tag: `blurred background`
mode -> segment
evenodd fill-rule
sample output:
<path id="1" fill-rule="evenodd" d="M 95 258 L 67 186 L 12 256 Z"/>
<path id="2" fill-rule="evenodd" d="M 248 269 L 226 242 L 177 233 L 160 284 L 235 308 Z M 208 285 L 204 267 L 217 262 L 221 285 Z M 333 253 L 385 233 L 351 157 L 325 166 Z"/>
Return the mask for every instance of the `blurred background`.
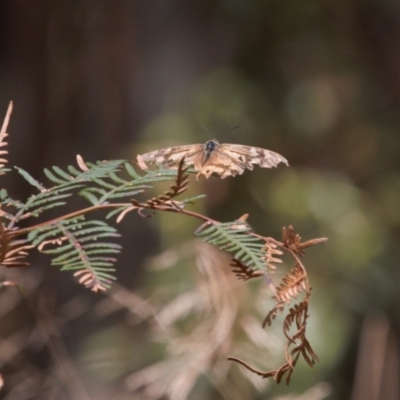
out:
<path id="1" fill-rule="evenodd" d="M 4 0 L 0 2 L 0 115 L 5 115 L 9 100 L 15 101 L 9 129 L 9 160 L 44 182 L 43 167 L 74 165 L 76 153 L 88 161 L 122 158 L 134 159 L 137 154 L 172 145 L 201 143 L 214 137 L 222 142 L 252 145 L 280 152 L 291 164 L 271 170 L 256 169 L 235 178 L 192 181 L 190 194 L 206 193 L 208 197 L 193 208 L 225 223 L 249 212 L 249 222 L 257 233 L 279 239 L 282 226 L 292 224 L 305 240 L 326 235 L 330 241 L 309 249 L 304 260 L 313 289 L 307 335 L 320 360 L 312 369 L 302 362 L 296 369 L 290 386 L 263 379 L 226 360 L 227 356 L 239 356 L 263 371 L 278 367 L 283 361 L 284 340 L 280 321 L 263 331 L 260 324 L 273 303 L 264 282 L 249 284 L 237 282 L 228 269 L 226 256 L 192 238 L 198 223 L 185 217 L 158 215 L 146 220 L 131 214 L 120 225 L 123 249 L 117 265 L 117 284 L 109 291 L 98 295 L 86 290 L 69 273 L 56 270 L 45 255 L 32 255 L 30 268 L 0 271 L 0 278 L 14 281 L 26 289 L 26 297 L 10 286 L 0 290 L 0 371 L 4 380 L 0 398 L 9 400 L 36 399 L 168 399 L 177 400 L 304 399 L 399 400 L 400 280 L 400 3 L 392 0 L 261 0 L 169 1 L 26 1 Z M 25 199 L 31 190 L 14 171 L 1 179 L 13 197 Z"/>

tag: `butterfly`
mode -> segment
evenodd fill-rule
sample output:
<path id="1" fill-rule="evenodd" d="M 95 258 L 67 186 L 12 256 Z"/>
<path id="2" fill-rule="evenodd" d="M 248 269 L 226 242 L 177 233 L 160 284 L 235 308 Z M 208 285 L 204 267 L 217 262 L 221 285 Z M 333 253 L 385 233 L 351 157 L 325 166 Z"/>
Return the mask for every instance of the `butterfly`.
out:
<path id="1" fill-rule="evenodd" d="M 212 139 L 203 144 L 196 144 L 171 147 L 154 151 L 137 156 L 138 164 L 144 169 L 148 169 L 146 163 L 166 166 L 169 167 L 176 165 L 184 158 L 184 164 L 189 165 L 193 165 L 198 172 L 197 177 L 203 175 L 207 178 L 213 174 L 223 178 L 239 175 L 243 173 L 245 169 L 253 170 L 255 164 L 265 168 L 275 167 L 281 162 L 289 165 L 287 160 L 279 154 L 272 151 L 256 147 L 234 144 L 220 144 L 216 139 Z"/>

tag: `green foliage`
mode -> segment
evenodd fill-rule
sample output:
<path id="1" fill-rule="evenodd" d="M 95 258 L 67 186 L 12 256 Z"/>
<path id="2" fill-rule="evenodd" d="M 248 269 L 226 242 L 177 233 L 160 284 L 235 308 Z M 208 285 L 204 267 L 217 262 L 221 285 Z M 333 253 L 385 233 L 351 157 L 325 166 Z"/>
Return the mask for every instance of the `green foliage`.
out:
<path id="1" fill-rule="evenodd" d="M 249 225 L 245 222 L 239 220 L 234 222 L 224 223 L 204 224 L 197 230 L 195 234 L 200 237 L 206 242 L 214 245 L 225 251 L 232 253 L 234 259 L 239 260 L 249 268 L 253 270 L 266 270 L 266 259 L 265 242 L 257 237 L 253 236 Z"/>
<path id="2" fill-rule="evenodd" d="M 68 166 L 65 171 L 58 167 L 44 170 L 46 175 L 55 185 L 47 188 L 23 169 L 16 167 L 20 175 L 39 192 L 32 195 L 25 201 L 11 199 L 4 188 L 0 193 L 2 204 L 7 206 L 8 211 L 2 217 L 9 222 L 5 226 L 4 237 L 14 238 L 21 235 L 28 236 L 22 241 L 8 241 L 9 245 L 4 254 L 4 260 L 7 260 L 7 252 L 15 251 L 15 243 L 20 244 L 25 249 L 33 247 L 52 257 L 52 264 L 64 270 L 72 270 L 84 285 L 95 291 L 107 289 L 114 279 L 114 265 L 116 261 L 115 255 L 121 251 L 120 245 L 110 240 L 120 237 L 115 228 L 104 221 L 86 219 L 89 213 L 98 210 L 111 209 L 106 218 L 116 217 L 119 222 L 128 211 L 136 210 L 134 197 L 152 188 L 152 182 L 169 181 L 177 176 L 176 171 L 160 168 L 155 171 L 146 171 L 141 175 L 133 168 L 131 163 L 125 160 L 102 161 L 95 163 L 84 163 L 82 159 L 78 158 L 80 170 L 73 166 Z M 17 225 L 20 221 L 39 217 L 48 210 L 66 205 L 66 198 L 77 195 L 89 201 L 89 207 L 65 214 L 55 219 L 32 225 L 27 228 L 19 229 Z M 181 182 L 163 197 L 163 203 L 187 189 L 187 178 L 180 187 Z M 193 198 L 188 198 L 180 202 L 181 207 L 202 196 L 197 196 Z M 26 252 L 20 252 L 17 261 L 22 266 L 22 259 Z M 11 267 L 11 260 L 7 263 Z"/>
<path id="3" fill-rule="evenodd" d="M 113 267 L 116 259 L 109 255 L 119 253 L 121 246 L 117 244 L 107 241 L 106 239 L 120 236 L 114 228 L 101 221 L 85 221 L 84 215 L 79 217 L 55 222 L 35 229 L 29 233 L 28 238 L 32 245 L 40 249 L 40 251 L 53 257 L 51 264 L 62 268 L 60 270 L 67 270 L 82 271 L 85 277 L 84 284 L 96 290 L 102 290 L 110 286 L 115 277 L 111 273 L 116 270 Z"/>

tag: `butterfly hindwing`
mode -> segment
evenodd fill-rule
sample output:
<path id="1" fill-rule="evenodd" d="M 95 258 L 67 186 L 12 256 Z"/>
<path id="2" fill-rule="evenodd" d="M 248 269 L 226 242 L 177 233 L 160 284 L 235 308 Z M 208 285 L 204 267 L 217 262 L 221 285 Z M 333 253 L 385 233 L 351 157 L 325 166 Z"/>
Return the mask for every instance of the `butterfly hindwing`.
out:
<path id="1" fill-rule="evenodd" d="M 198 174 L 204 174 L 207 178 L 211 175 L 214 174 L 223 178 L 230 176 L 235 176 L 243 173 L 246 168 L 253 169 L 253 166 L 250 164 L 246 165 L 246 163 L 228 152 L 223 150 L 224 145 L 220 145 L 213 153 L 210 157 L 208 161 L 203 165 Z"/>

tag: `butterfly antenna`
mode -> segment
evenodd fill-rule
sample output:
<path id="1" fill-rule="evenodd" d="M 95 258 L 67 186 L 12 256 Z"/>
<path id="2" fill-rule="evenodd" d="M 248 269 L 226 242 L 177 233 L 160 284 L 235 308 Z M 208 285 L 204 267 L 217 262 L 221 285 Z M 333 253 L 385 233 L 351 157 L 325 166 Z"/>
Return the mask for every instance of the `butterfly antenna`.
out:
<path id="1" fill-rule="evenodd" d="M 226 130 L 227 131 L 224 131 L 220 134 L 224 134 L 236 129 L 241 128 L 241 127 L 242 126 L 238 125 L 236 126 L 235 126 Z"/>
<path id="2" fill-rule="evenodd" d="M 210 134 L 210 136 L 213 136 L 212 132 L 207 129 L 203 124 L 200 124 L 200 125 L 206 132 Z"/>
<path id="3" fill-rule="evenodd" d="M 232 127 L 220 133 L 219 136 L 229 132 L 236 129 L 241 128 L 241 126 L 239 125 Z M 211 137 L 213 136 L 212 132 L 207 129 L 203 124 L 200 124 L 200 125 L 205 131 L 209 133 Z"/>

